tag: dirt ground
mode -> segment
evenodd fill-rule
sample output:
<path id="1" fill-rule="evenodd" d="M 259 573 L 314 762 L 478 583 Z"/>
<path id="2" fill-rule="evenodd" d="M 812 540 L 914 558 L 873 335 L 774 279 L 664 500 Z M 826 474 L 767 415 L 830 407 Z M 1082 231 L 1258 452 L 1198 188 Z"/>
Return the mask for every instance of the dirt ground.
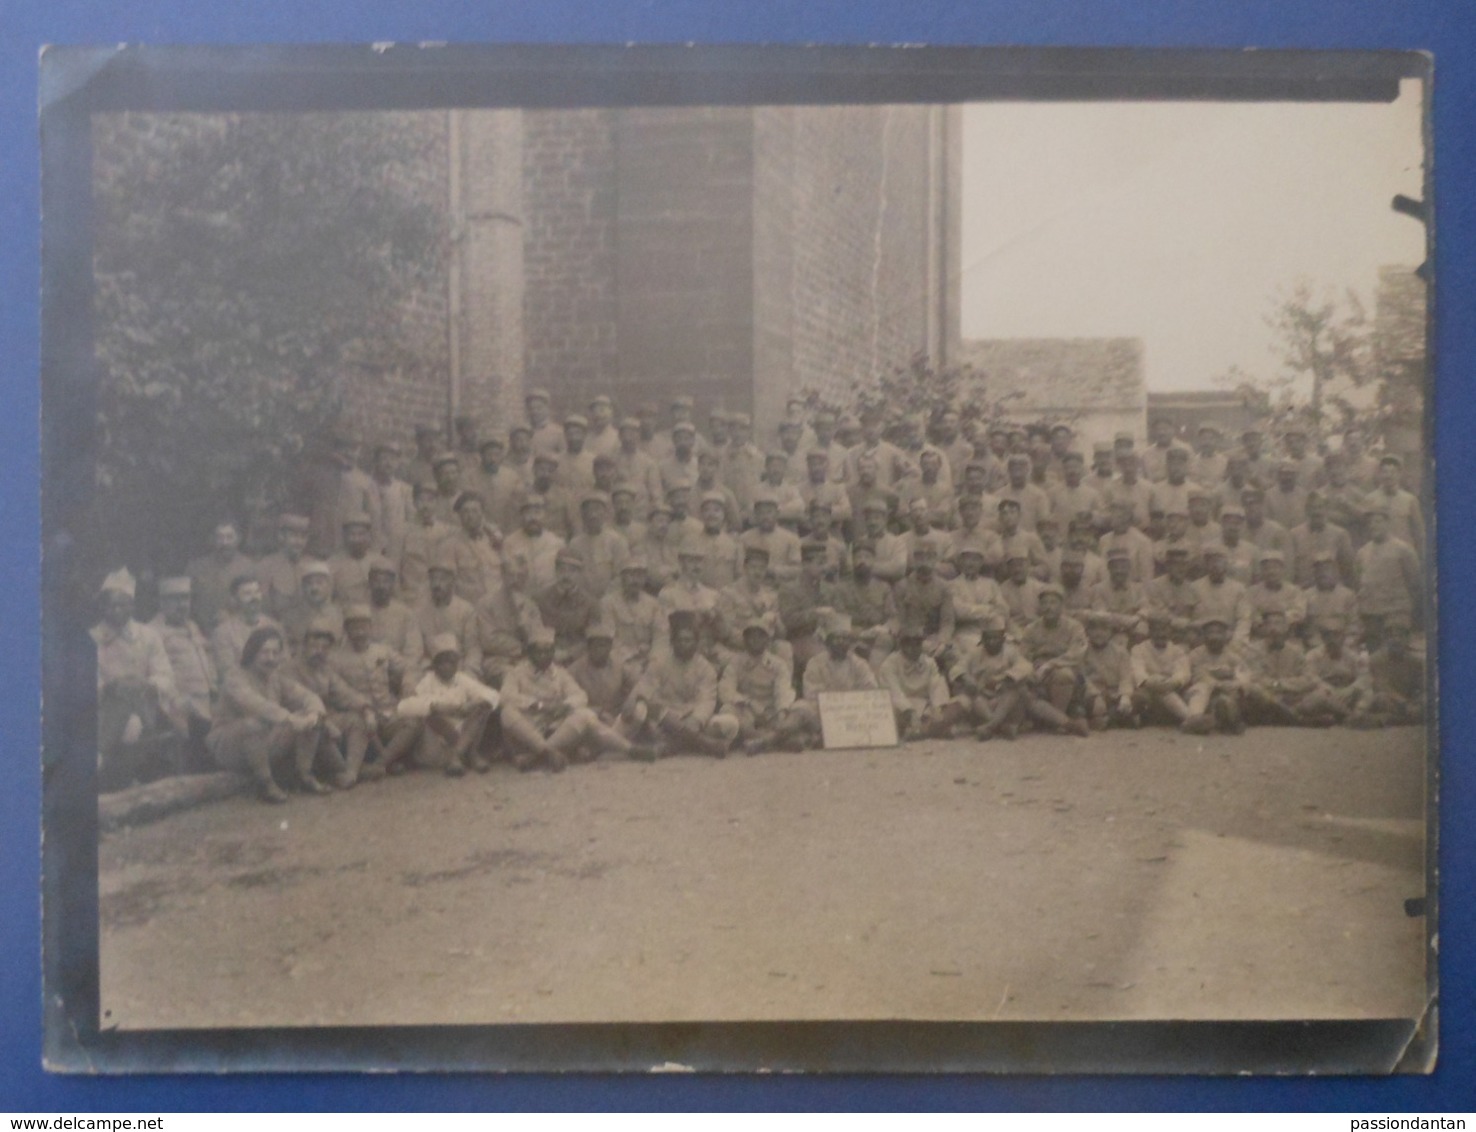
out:
<path id="1" fill-rule="evenodd" d="M 1323 1018 L 1414 1016 L 1424 999 L 1423 918 L 1407 916 L 1404 900 L 1424 894 L 1423 731 L 1255 731 L 1241 738 L 1190 739 L 1165 730 L 849 751 L 587 765 L 558 776 L 505 769 L 456 781 L 428 772 L 273 808 L 242 797 L 108 836 L 100 846 L 102 1025 L 129 1028 L 631 1020 Z"/>

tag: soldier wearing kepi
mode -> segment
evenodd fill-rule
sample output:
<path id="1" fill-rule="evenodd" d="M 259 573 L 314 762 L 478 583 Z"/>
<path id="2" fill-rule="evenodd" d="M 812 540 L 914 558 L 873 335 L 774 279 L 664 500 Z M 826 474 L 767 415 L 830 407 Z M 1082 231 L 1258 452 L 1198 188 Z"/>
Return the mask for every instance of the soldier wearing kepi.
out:
<path id="1" fill-rule="evenodd" d="M 265 626 L 283 628 L 263 611 L 262 585 L 251 574 L 242 574 L 233 579 L 230 590 L 231 607 L 219 622 L 210 637 L 213 666 L 217 680 L 223 680 L 226 673 L 237 665 L 246 640 L 256 629 Z M 302 604 L 300 598 L 290 609 L 296 609 Z"/>
<path id="2" fill-rule="evenodd" d="M 199 768 L 205 757 L 204 741 L 213 720 L 213 707 L 219 684 L 218 675 L 208 641 L 189 617 L 191 583 L 188 577 L 161 578 L 159 585 L 159 613 L 149 624 L 159 636 L 169 660 L 181 706 L 184 723 L 183 734 L 187 744 L 185 765 Z"/>
<path id="3" fill-rule="evenodd" d="M 305 516 L 292 513 L 283 513 L 278 518 L 277 531 L 278 549 L 257 562 L 255 572 L 262 585 L 265 610 L 273 618 L 280 619 L 299 595 L 299 566 L 308 543 L 309 519 Z"/>
<path id="4" fill-rule="evenodd" d="M 1328 711 L 1339 722 L 1346 722 L 1369 705 L 1372 698 L 1372 682 L 1368 657 L 1362 650 L 1347 646 L 1348 619 L 1335 615 L 1326 615 L 1315 622 L 1321 642 L 1306 653 L 1306 668 L 1319 685 L 1319 691 Z"/>
<path id="5" fill-rule="evenodd" d="M 1285 613 L 1272 609 L 1261 615 L 1260 639 L 1246 649 L 1245 662 L 1250 674 L 1245 699 L 1248 721 L 1295 726 L 1330 726 L 1337 716 L 1336 705 L 1321 693 L 1318 682 L 1308 669 L 1304 652 L 1300 644 L 1288 638 L 1289 627 Z"/>
<path id="6" fill-rule="evenodd" d="M 1189 653 L 1191 681 L 1185 700 L 1189 713 L 1181 728 L 1185 733 L 1205 735 L 1217 729 L 1236 734 L 1244 733 L 1245 727 L 1242 704 L 1245 690 L 1249 682 L 1249 674 L 1236 653 L 1229 648 L 1230 628 L 1223 618 L 1212 615 L 1200 621 L 1201 644 Z"/>
<path id="7" fill-rule="evenodd" d="M 1138 727 L 1142 723 L 1135 710 L 1133 667 L 1127 649 L 1114 638 L 1114 627 L 1108 615 L 1088 612 L 1083 618 L 1088 645 L 1083 655 L 1083 676 L 1085 684 L 1085 712 L 1090 728 L 1101 731 L 1109 726 Z"/>
<path id="8" fill-rule="evenodd" d="M 980 623 L 980 644 L 953 667 L 953 686 L 956 693 L 968 706 L 969 717 L 975 725 L 974 737 L 983 741 L 997 737 L 1014 740 L 1025 719 L 1025 684 L 1033 677 L 1034 667 L 1006 637 L 1007 620 L 1001 615 L 989 614 Z"/>
<path id="9" fill-rule="evenodd" d="M 669 647 L 654 657 L 626 703 L 622 715 L 622 732 L 647 751 L 646 741 L 651 741 L 656 754 L 695 753 L 723 758 L 737 734 L 726 721 L 715 721 L 718 675 L 710 662 L 698 652 L 699 636 L 696 613 L 678 610 L 669 616 Z"/>
<path id="10" fill-rule="evenodd" d="M 484 735 L 499 705 L 498 693 L 460 669 L 461 651 L 456 637 L 448 632 L 431 637 L 427 645 L 431 660 L 431 670 L 418 684 L 413 695 L 401 701 L 398 711 L 402 717 L 424 722 L 425 730 L 420 747 L 420 760 L 424 765 L 443 766 L 447 776 L 460 777 L 469 768 L 483 774 L 491 766 L 481 749 Z"/>
<path id="11" fill-rule="evenodd" d="M 928 627 L 918 620 L 904 620 L 897 633 L 898 648 L 881 662 L 876 671 L 881 686 L 889 693 L 897 719 L 898 733 L 904 741 L 953 738 L 967 731 L 967 705 L 952 695 L 946 679 L 933 658 L 923 652 Z"/>
<path id="12" fill-rule="evenodd" d="M 561 772 L 570 760 L 583 761 L 608 752 L 624 756 L 645 756 L 614 729 L 602 722 L 589 705 L 587 695 L 567 669 L 554 662 L 554 634 L 546 628 L 535 630 L 529 640 L 527 660 L 506 673 L 502 695 L 502 731 L 513 752 L 512 761 L 519 770 L 528 770 L 542 762 L 550 771 Z"/>
<path id="13" fill-rule="evenodd" d="M 849 615 L 829 612 L 824 629 L 825 651 L 809 659 L 802 674 L 801 688 L 803 699 L 795 706 L 805 720 L 809 743 L 818 743 L 820 738 L 819 697 L 822 693 L 871 690 L 879 689 L 880 685 L 873 668 L 863 659 L 855 654 L 857 640 Z"/>
<path id="14" fill-rule="evenodd" d="M 1141 721 L 1152 723 L 1162 722 L 1166 719 L 1181 726 L 1192 714 L 1184 698 L 1191 683 L 1192 675 L 1188 651 L 1171 639 L 1172 615 L 1166 610 L 1154 609 L 1147 613 L 1148 638 L 1132 647 L 1130 656 L 1134 688 L 1134 711 Z M 1212 613 L 1207 616 L 1223 621 L 1224 614 Z"/>
<path id="15" fill-rule="evenodd" d="M 387 645 L 373 638 L 373 617 L 369 605 L 352 605 L 344 611 L 345 638 L 341 646 L 330 655 L 329 661 L 336 675 L 368 703 L 365 717 L 370 757 L 360 765 L 358 779 L 371 782 L 387 773 L 398 774 L 406 769 L 405 758 L 422 739 L 423 722 L 398 716 L 399 690 L 407 684 L 405 660 Z"/>
<path id="16" fill-rule="evenodd" d="M 714 717 L 714 724 L 722 731 L 732 731 L 741 750 L 749 756 L 776 749 L 802 750 L 805 745 L 806 719 L 803 713 L 795 711 L 796 697 L 791 667 L 770 650 L 770 627 L 763 619 L 753 619 L 742 628 L 743 649 L 725 665 L 718 687 L 720 714 Z"/>
<path id="17" fill-rule="evenodd" d="M 356 784 L 369 744 L 369 732 L 375 716 L 369 699 L 350 686 L 336 671 L 330 659 L 338 638 L 334 623 L 325 618 L 311 621 L 304 634 L 302 652 L 289 669 L 289 675 L 318 698 L 325 708 L 320 744 L 314 761 L 339 789 L 347 789 Z"/>
<path id="18" fill-rule="evenodd" d="M 1046 585 L 1038 593 L 1039 616 L 1027 626 L 1020 636 L 1020 650 L 1034 667 L 1034 678 L 1026 693 L 1026 709 L 1033 718 L 1061 732 L 1086 737 L 1091 729 L 1080 713 L 1083 706 L 1084 684 L 1082 665 L 1087 645 L 1086 633 L 1080 623 L 1064 616 L 1064 596 L 1059 586 Z"/>

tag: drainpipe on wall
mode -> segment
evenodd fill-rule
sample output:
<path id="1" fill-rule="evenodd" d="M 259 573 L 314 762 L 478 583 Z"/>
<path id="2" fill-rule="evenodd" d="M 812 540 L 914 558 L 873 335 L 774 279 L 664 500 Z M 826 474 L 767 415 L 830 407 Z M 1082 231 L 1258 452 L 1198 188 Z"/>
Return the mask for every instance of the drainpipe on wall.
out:
<path id="1" fill-rule="evenodd" d="M 448 379 L 443 437 L 449 443 L 452 435 L 451 426 L 460 408 L 462 383 L 461 339 L 462 335 L 462 265 L 465 230 L 462 196 L 462 125 L 460 111 L 450 110 L 448 114 L 448 226 L 449 248 L 447 280 Z"/>

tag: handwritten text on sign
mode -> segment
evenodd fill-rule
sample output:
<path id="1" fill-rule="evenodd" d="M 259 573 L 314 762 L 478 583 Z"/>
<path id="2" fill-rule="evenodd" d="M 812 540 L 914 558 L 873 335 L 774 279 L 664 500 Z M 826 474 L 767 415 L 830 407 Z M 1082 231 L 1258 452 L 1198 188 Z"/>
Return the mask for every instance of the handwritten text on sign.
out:
<path id="1" fill-rule="evenodd" d="M 825 749 L 841 749 L 897 746 L 899 741 L 891 698 L 886 690 L 857 691 L 820 693 L 818 697 L 824 745 Z"/>

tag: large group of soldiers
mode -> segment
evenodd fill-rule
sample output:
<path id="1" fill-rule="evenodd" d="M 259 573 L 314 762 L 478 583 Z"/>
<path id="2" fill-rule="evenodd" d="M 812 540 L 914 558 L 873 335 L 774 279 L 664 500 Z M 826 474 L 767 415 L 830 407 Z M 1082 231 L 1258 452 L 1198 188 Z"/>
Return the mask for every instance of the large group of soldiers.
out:
<path id="1" fill-rule="evenodd" d="M 714 412 L 700 429 L 687 396 L 619 420 L 608 396 L 555 424 L 546 390 L 528 392 L 526 419 L 494 434 L 460 416 L 451 434 L 421 426 L 410 453 L 388 440 L 364 455 L 351 435 L 336 436 L 301 503 L 277 516 L 275 550 L 248 558 L 235 522 L 218 524 L 210 551 L 157 584 L 157 617 L 134 620 L 136 580 L 123 568 L 106 577 L 97 627 L 100 779 L 106 790 L 176 769 L 217 767 L 250 773 L 265 801 L 285 801 L 285 786 L 317 794 L 425 766 L 461 776 L 503 758 L 522 769 L 600 758 L 797 750 L 820 745 L 822 693 L 885 689 L 902 738 L 1014 739 L 1025 728 L 1083 736 L 1103 727 L 1166 725 L 1201 734 L 1255 724 L 1370 727 L 1421 721 L 1425 691 L 1423 651 L 1410 643 L 1422 615 L 1423 514 L 1395 456 L 1366 454 L 1357 431 L 1316 443 L 1300 427 L 1228 438 L 1210 421 L 1184 442 L 1168 422 L 1154 420 L 1146 447 L 1125 432 L 1083 453 L 1070 425 L 971 421 L 948 409 L 917 421 L 875 404 L 854 417 L 793 402 L 766 452 L 746 414 Z"/>

